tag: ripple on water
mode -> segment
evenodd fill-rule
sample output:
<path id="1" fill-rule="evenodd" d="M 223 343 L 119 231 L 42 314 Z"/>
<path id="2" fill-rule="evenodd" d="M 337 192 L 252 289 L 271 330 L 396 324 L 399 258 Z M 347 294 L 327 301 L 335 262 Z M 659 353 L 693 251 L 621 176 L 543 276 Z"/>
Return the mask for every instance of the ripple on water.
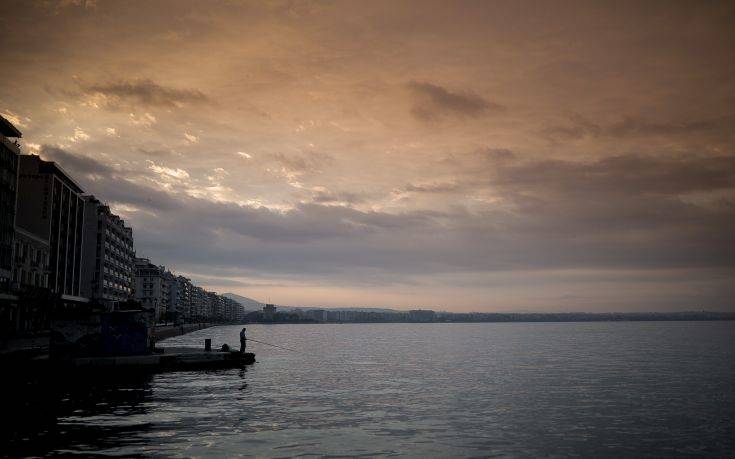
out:
<path id="1" fill-rule="evenodd" d="M 486 456 L 491 455 L 701 455 L 722 456 L 735 454 L 735 323 L 698 322 L 692 323 L 496 324 L 254 325 L 247 326 L 252 338 L 300 350 L 293 352 L 251 343 L 259 363 L 245 369 L 166 373 L 117 381 L 90 381 L 75 385 L 31 385 L 10 401 L 8 409 L 42 413 L 31 422 L 21 422 L 5 432 L 9 455 L 63 453 L 179 456 L 265 456 L 270 457 L 364 455 Z M 161 342 L 163 346 L 203 346 L 204 338 L 212 338 L 214 347 L 237 344 L 240 326 L 210 328 Z"/>

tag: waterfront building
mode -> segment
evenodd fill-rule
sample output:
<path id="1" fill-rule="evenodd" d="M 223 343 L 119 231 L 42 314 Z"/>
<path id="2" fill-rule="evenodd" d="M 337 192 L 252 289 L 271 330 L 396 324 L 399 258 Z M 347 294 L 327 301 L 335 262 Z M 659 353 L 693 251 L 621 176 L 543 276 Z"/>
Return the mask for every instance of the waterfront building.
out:
<path id="1" fill-rule="evenodd" d="M 206 317 L 206 312 L 208 300 L 207 294 L 205 290 L 201 287 L 197 286 L 192 286 L 191 291 L 191 319 L 195 321 L 200 321 Z"/>
<path id="2" fill-rule="evenodd" d="M 227 322 L 232 322 L 236 321 L 235 316 L 236 311 L 232 300 L 228 298 L 222 296 L 218 296 L 221 306 L 221 320 Z"/>
<path id="3" fill-rule="evenodd" d="M 325 322 L 328 320 L 327 317 L 327 311 L 322 309 L 318 309 L 316 310 L 311 310 L 307 311 L 307 317 L 308 317 L 318 322 Z"/>
<path id="4" fill-rule="evenodd" d="M 214 292 L 207 292 L 209 308 L 208 306 L 208 318 L 215 321 L 220 322 L 225 320 L 225 305 L 224 298 Z"/>
<path id="5" fill-rule="evenodd" d="M 135 277 L 134 298 L 142 304 L 144 308 L 155 310 L 155 320 L 158 321 L 164 316 L 166 312 L 165 308 L 169 300 L 169 292 L 168 287 L 164 279 L 165 268 L 151 263 L 149 259 L 145 258 L 135 258 Z"/>
<path id="6" fill-rule="evenodd" d="M 276 311 L 277 308 L 272 304 L 266 304 L 263 308 L 263 319 L 266 321 L 271 321 L 274 319 Z"/>
<path id="7" fill-rule="evenodd" d="M 435 320 L 436 316 L 435 312 L 431 310 L 424 310 L 418 309 L 420 310 L 409 310 L 409 320 L 412 322 L 432 322 Z"/>
<path id="8" fill-rule="evenodd" d="M 217 311 L 213 313 L 219 321 L 232 321 L 231 315 L 231 310 L 232 306 L 230 302 L 231 300 L 221 295 L 217 295 Z"/>
<path id="9" fill-rule="evenodd" d="M 0 115 L 0 293 L 9 293 L 13 266 L 13 245 L 15 234 L 17 189 L 20 150 L 17 141 L 22 135 L 20 131 L 7 120 Z"/>
<path id="10" fill-rule="evenodd" d="M 19 228 L 16 228 L 14 247 L 12 285 L 12 291 L 15 301 L 3 303 L 0 307 L 3 312 L 2 316 L 7 322 L 3 325 L 18 334 L 22 335 L 29 332 L 47 330 L 50 320 L 50 309 L 49 305 L 53 302 L 48 285 L 50 273 L 49 264 L 49 242 Z"/>
<path id="11" fill-rule="evenodd" d="M 133 240 L 132 231 L 119 216 L 113 214 L 108 206 L 102 203 L 93 196 L 85 196 L 85 211 L 83 247 L 82 280 L 82 295 L 89 298 L 93 298 L 107 306 L 109 310 L 115 310 L 118 303 L 132 299 L 135 273 Z"/>
<path id="12" fill-rule="evenodd" d="M 238 302 L 230 298 L 221 296 L 222 301 L 224 302 L 225 314 L 225 320 L 232 322 L 242 322 L 244 315 L 244 311 L 242 305 Z"/>
<path id="13" fill-rule="evenodd" d="M 42 160 L 38 155 L 21 155 L 19 163 L 18 194 L 21 198 L 18 203 L 16 215 L 16 226 L 25 232 L 47 242 L 49 247 L 49 272 L 48 287 L 65 302 L 86 302 L 80 295 L 81 285 L 82 248 L 84 209 L 83 190 L 57 163 Z"/>
<path id="14" fill-rule="evenodd" d="M 192 285 L 190 279 L 180 275 L 178 275 L 170 285 L 170 301 L 173 306 L 173 311 L 171 311 L 175 321 L 179 323 L 184 322 L 189 322 L 191 319 L 191 295 Z"/>
<path id="15" fill-rule="evenodd" d="M 354 321 L 354 314 L 352 311 L 338 310 L 331 310 L 327 312 L 327 317 L 328 321 L 333 322 L 350 322 Z"/>
<path id="16" fill-rule="evenodd" d="M 177 291 L 176 288 L 176 275 L 171 272 L 172 271 L 165 270 L 162 274 L 164 289 L 167 293 L 166 297 L 165 312 L 162 318 L 165 322 L 175 318 L 176 304 L 175 296 Z"/>
<path id="17" fill-rule="evenodd" d="M 49 265 L 49 242 L 20 228 L 16 228 L 14 247 L 13 272 L 12 279 L 15 291 L 23 291 L 27 289 L 47 289 L 48 285 L 50 272 Z"/>

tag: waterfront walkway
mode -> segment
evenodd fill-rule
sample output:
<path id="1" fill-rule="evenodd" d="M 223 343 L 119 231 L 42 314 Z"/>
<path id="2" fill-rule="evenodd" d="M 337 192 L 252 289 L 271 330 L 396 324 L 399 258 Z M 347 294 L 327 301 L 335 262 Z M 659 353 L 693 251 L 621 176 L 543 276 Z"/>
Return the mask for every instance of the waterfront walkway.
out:
<path id="1" fill-rule="evenodd" d="M 174 325 L 158 326 L 153 328 L 153 337 L 156 342 L 170 337 L 177 336 L 213 326 L 211 323 L 196 323 L 192 324 Z"/>
<path id="2" fill-rule="evenodd" d="M 5 356 L 16 356 L 27 355 L 31 356 L 35 355 L 48 353 L 49 343 L 49 337 L 48 333 L 33 336 L 10 338 L 0 343 L 0 357 Z"/>
<path id="3" fill-rule="evenodd" d="M 34 336 L 11 338 L 4 341 L 0 341 L 0 358 L 22 358 L 33 357 L 41 355 L 47 355 L 49 351 L 49 334 L 45 333 Z M 152 335 L 154 342 L 156 342 L 170 337 L 177 336 L 213 326 L 211 323 L 196 323 L 192 324 L 158 326 L 153 328 Z"/>

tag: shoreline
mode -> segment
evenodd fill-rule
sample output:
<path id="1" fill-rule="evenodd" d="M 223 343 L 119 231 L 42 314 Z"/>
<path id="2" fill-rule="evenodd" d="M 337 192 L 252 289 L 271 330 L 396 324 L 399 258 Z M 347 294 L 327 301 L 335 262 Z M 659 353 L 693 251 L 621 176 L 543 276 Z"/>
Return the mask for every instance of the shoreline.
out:
<path id="1" fill-rule="evenodd" d="M 49 351 L 49 333 L 45 332 L 35 336 L 29 336 L 10 339 L 0 347 L 0 360 L 12 360 L 36 358 L 40 356 L 48 355 Z M 205 323 L 188 324 L 177 326 L 154 327 L 151 337 L 154 343 L 158 342 L 171 337 L 184 335 L 195 331 L 213 327 L 219 324 Z"/>

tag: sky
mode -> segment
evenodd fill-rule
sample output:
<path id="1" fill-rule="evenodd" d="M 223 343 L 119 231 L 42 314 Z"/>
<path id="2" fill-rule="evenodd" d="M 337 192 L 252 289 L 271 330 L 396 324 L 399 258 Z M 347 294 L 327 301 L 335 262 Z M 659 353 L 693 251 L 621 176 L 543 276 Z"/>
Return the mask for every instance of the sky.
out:
<path id="1" fill-rule="evenodd" d="M 133 228 L 137 255 L 190 277 L 203 287 L 285 305 L 423 308 L 450 311 L 622 311 L 735 310 L 735 8 L 734 2 L 630 2 L 236 1 L 0 1 L 0 112 L 23 132 L 22 150 L 59 163 L 90 193 L 105 201 Z"/>

